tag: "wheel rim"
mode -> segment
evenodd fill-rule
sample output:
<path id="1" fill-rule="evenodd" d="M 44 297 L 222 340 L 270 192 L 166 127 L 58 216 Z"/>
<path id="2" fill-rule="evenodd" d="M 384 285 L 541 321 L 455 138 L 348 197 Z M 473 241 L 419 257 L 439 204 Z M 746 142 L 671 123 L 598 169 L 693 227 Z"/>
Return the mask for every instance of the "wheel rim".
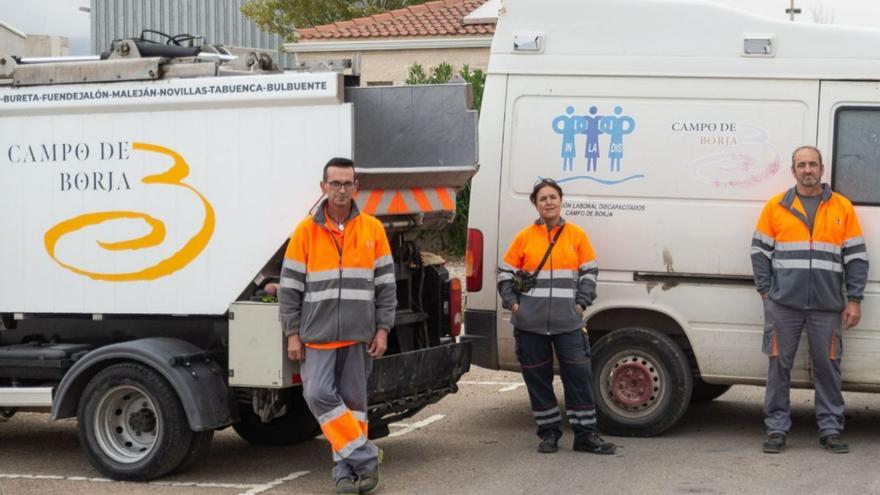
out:
<path id="1" fill-rule="evenodd" d="M 94 421 L 96 439 L 102 451 L 116 462 L 127 464 L 135 463 L 148 456 L 155 446 L 161 430 L 161 418 L 151 398 L 141 390 L 132 386 L 118 386 L 106 392 L 97 405 Z"/>
<path id="2" fill-rule="evenodd" d="M 600 392 L 605 399 L 605 402 L 614 414 L 630 419 L 637 419 L 649 415 L 658 409 L 664 401 L 666 393 L 667 374 L 665 368 L 660 365 L 657 359 L 649 354 L 637 351 L 624 351 L 613 356 L 602 368 L 600 372 Z"/>

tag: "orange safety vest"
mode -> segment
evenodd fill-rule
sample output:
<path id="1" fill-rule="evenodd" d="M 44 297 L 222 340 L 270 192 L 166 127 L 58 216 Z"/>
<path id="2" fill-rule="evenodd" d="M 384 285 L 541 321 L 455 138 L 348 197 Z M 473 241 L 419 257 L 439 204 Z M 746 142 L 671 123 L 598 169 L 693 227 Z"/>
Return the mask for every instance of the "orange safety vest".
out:
<path id="1" fill-rule="evenodd" d="M 315 215 L 302 221 L 292 235 L 284 256 L 278 294 L 280 318 L 285 335 L 298 334 L 303 342 L 309 344 L 325 344 L 345 341 L 370 342 L 377 328 L 392 329 L 396 310 L 396 286 L 393 261 L 383 225 L 373 217 L 359 212 L 356 205 L 352 203 L 352 213 L 342 230 L 341 244 L 328 227 L 324 208 L 326 199 Z"/>
<path id="2" fill-rule="evenodd" d="M 519 232 L 509 247 L 501 264 L 498 279 L 498 288 L 504 308 L 510 309 L 513 304 L 519 304 L 519 308 L 512 318 L 513 327 L 521 330 L 547 334 L 563 333 L 582 328 L 583 322 L 576 308 L 576 303 L 587 308 L 595 298 L 598 269 L 595 253 L 584 230 L 577 225 L 561 219 L 560 224 L 548 231 L 547 226 L 540 220 Z M 535 288 L 523 294 L 516 294 L 513 289 L 513 273 L 519 270 L 533 273 L 544 256 L 552 238 L 564 223 L 565 227 L 549 257 L 538 274 Z"/>
<path id="3" fill-rule="evenodd" d="M 811 232 L 804 208 L 794 188 L 775 196 L 767 202 L 758 220 L 752 242 L 751 255 L 755 280 L 758 291 L 781 305 L 797 309 L 827 311 L 842 311 L 846 305 L 842 288 L 846 283 L 846 298 L 855 302 L 862 299 L 867 280 L 868 260 L 865 242 L 852 204 L 843 196 L 833 192 L 827 184 L 822 184 L 823 190 Z"/>

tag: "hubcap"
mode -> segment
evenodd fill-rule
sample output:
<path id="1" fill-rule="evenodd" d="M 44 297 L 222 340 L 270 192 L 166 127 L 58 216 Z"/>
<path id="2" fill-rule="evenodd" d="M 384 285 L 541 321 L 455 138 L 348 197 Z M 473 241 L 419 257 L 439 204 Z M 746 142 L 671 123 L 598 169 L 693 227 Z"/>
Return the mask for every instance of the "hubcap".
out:
<path id="1" fill-rule="evenodd" d="M 600 392 L 606 399 L 606 403 L 613 413 L 631 419 L 641 418 L 655 411 L 661 404 L 665 395 L 665 370 L 656 364 L 655 358 L 647 354 L 631 351 L 624 351 L 613 356 L 603 367 L 600 371 Z"/>
<path id="2" fill-rule="evenodd" d="M 124 385 L 113 388 L 102 397 L 97 406 L 94 421 L 96 439 L 102 451 L 116 462 L 127 464 L 138 462 L 148 455 L 155 445 L 161 429 L 161 419 L 152 400 L 140 388 Z"/>

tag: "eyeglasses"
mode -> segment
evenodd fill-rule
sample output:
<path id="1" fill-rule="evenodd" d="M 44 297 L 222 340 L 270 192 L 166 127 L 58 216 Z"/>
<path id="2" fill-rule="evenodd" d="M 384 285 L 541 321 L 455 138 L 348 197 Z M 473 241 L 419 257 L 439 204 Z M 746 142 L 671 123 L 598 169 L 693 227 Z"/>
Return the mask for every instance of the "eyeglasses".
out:
<path id="1" fill-rule="evenodd" d="M 333 180 L 335 181 L 330 181 L 325 183 L 333 189 L 338 191 L 343 189 L 348 190 L 353 190 L 358 185 L 358 181 L 350 181 L 342 182 Z"/>

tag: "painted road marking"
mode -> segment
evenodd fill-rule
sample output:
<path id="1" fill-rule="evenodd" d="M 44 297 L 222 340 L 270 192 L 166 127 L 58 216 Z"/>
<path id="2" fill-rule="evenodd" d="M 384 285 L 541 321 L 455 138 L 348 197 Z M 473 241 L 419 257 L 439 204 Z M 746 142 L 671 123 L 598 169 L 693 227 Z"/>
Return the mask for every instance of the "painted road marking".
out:
<path id="1" fill-rule="evenodd" d="M 273 488 L 285 482 L 293 480 L 306 475 L 310 471 L 299 471 L 266 483 L 259 484 L 255 483 L 246 484 L 238 483 L 190 482 L 151 481 L 144 484 L 157 486 L 174 487 L 218 488 L 248 490 L 238 495 L 256 495 Z M 0 473 L 0 479 L 20 479 L 87 482 L 104 483 L 122 483 L 133 484 L 135 483 L 116 481 L 104 478 L 94 478 L 77 476 L 44 475 Z"/>
<path id="2" fill-rule="evenodd" d="M 514 382 L 492 381 L 459 381 L 458 384 L 471 385 L 500 386 L 503 386 L 503 388 L 499 389 L 498 392 L 509 392 L 521 387 L 525 386 L 525 382 Z"/>
<path id="3" fill-rule="evenodd" d="M 388 437 L 393 437 L 400 436 L 413 431 L 420 429 L 444 418 L 446 415 L 437 414 L 425 419 L 426 420 L 419 421 L 411 425 L 389 434 Z"/>
<path id="4" fill-rule="evenodd" d="M 284 477 L 278 478 L 262 485 L 255 486 L 245 492 L 240 493 L 239 495 L 256 495 L 266 491 L 284 483 L 301 477 L 307 475 L 310 471 L 298 471 L 290 474 Z"/>

